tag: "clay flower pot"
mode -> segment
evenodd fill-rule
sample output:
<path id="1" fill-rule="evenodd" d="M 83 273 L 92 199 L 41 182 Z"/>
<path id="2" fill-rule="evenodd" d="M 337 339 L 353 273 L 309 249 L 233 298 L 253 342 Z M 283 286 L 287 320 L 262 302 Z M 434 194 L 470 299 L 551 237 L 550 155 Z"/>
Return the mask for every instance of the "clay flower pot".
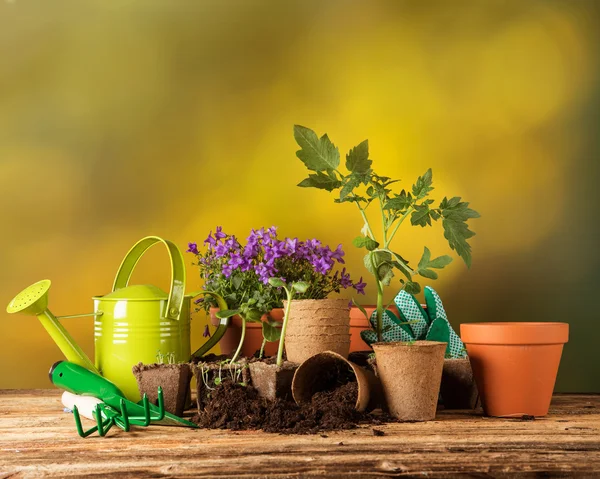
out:
<path id="1" fill-rule="evenodd" d="M 467 350 L 485 413 L 490 416 L 509 417 L 528 415 L 533 416 L 545 416 L 548 412 L 564 343 L 568 341 L 568 323 L 536 322 L 498 322 L 496 323 L 474 323 L 461 325 L 461 337 Z"/>
<path id="2" fill-rule="evenodd" d="M 385 398 L 391 415 L 400 420 L 413 421 L 427 421 L 435 418 L 447 343 L 432 341 L 417 341 L 413 343 L 396 342 L 392 343 L 374 343 L 373 348 L 375 352 L 377 367 L 377 372 L 382 384 Z"/>
<path id="3" fill-rule="evenodd" d="M 301 363 L 312 356 L 325 351 L 334 351 L 347 359 L 350 347 L 350 336 L 349 332 L 350 322 L 348 300 L 344 299 L 322 299 L 320 300 L 292 300 L 290 308 L 290 315 L 287 326 L 285 341 L 286 356 L 289 361 L 296 363 Z M 284 301 L 284 305 L 288 303 Z"/>
<path id="4" fill-rule="evenodd" d="M 381 384 L 372 372 L 364 369 L 335 352 L 331 351 L 325 351 L 309 358 L 298 367 L 294 376 L 292 384 L 292 391 L 293 397 L 297 404 L 310 401 L 313 395 L 317 392 L 330 389 L 338 380 L 339 370 L 346 374 L 350 368 L 356 378 L 358 385 L 358 395 L 355 408 L 361 412 L 381 407 L 382 395 Z"/>
<path id="5" fill-rule="evenodd" d="M 151 364 L 145 365 L 141 362 L 131 368 L 136 379 L 141 397 L 146 394 L 151 403 L 156 404 L 158 399 L 158 387 L 161 387 L 163 391 L 164 405 L 166 411 L 179 416 L 183 414 L 189 396 L 191 375 L 189 364 L 185 363 L 181 364 Z"/>
<path id="6" fill-rule="evenodd" d="M 462 359 L 445 359 L 443 369 L 440 392 L 445 409 L 474 409 L 478 402 L 478 394 L 469 359 L 466 358 Z"/>
<path id="7" fill-rule="evenodd" d="M 251 361 L 249 365 L 250 374 L 252 385 L 258 392 L 260 396 L 273 401 L 277 398 L 291 400 L 292 398 L 292 392 L 291 388 L 294 375 L 299 365 L 285 360 L 280 368 L 274 363 L 270 364 L 265 361 Z"/>
<path id="8" fill-rule="evenodd" d="M 219 342 L 221 354 L 231 356 L 237 348 L 241 337 L 242 320 L 238 315 L 231 317 L 231 322 L 229 328 Z M 247 322 L 246 327 L 246 334 L 244 342 L 242 346 L 242 356 L 247 357 L 252 357 L 261 347 L 263 339 L 262 330 L 262 323 Z M 266 357 L 276 355 L 279 343 L 280 342 L 267 342 L 265 346 L 264 355 Z M 284 314 L 283 308 L 275 308 L 268 315 L 275 321 L 282 322 Z M 220 310 L 217 308 L 210 308 L 210 319 L 213 326 L 218 326 L 220 319 L 216 317 L 216 313 Z M 266 320 L 267 315 L 263 315 L 262 321 Z"/>

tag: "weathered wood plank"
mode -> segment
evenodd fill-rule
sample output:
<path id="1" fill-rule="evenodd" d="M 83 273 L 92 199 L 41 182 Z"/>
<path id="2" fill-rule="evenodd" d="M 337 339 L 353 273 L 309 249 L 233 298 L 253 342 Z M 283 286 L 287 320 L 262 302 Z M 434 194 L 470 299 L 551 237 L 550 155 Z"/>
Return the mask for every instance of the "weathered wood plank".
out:
<path id="1" fill-rule="evenodd" d="M 300 477 L 390 477 L 424 474 L 434 477 L 453 477 L 462 472 L 476 477 L 487 476 L 499 477 L 534 476 L 541 473 L 567 477 L 600 475 L 600 395 L 559 395 L 554 398 L 550 417 L 532 421 L 483 418 L 479 412 L 441 411 L 435 421 L 424 423 L 395 423 L 376 427 L 385 432 L 385 436 L 373 436 L 372 427 L 362 427 L 355 430 L 303 436 L 282 435 L 251 431 L 236 432 L 165 427 L 152 427 L 127 433 L 111 430 L 108 437 L 91 436 L 83 440 L 77 436 L 71 414 L 63 413 L 57 390 L 31 390 L 27 391 L 0 391 L 0 478 L 52 476 L 104 477 L 108 474 L 118 473 L 126 477 L 260 477 L 277 478 Z"/>

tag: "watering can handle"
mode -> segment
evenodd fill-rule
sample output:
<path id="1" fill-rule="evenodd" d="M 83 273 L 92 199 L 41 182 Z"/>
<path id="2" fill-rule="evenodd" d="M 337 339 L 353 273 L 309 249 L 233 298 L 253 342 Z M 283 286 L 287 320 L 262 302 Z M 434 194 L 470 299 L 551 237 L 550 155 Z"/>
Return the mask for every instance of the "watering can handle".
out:
<path id="1" fill-rule="evenodd" d="M 127 286 L 133 270 L 142 256 L 149 248 L 157 243 L 161 243 L 166 246 L 169 254 L 171 265 L 171 285 L 166 310 L 166 318 L 173 320 L 179 319 L 184 299 L 186 283 L 184 259 L 178 247 L 173 243 L 156 236 L 149 236 L 140 240 L 132 247 L 123 260 L 115 278 L 112 290 L 113 292 Z"/>

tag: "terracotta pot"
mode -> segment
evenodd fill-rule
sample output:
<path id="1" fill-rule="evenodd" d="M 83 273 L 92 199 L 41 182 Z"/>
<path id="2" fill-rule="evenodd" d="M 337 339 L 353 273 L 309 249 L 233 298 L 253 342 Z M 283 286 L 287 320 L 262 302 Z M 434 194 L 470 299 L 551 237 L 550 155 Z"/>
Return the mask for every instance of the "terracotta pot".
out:
<path id="1" fill-rule="evenodd" d="M 285 361 L 280 368 L 274 363 L 270 364 L 264 361 L 253 361 L 249 363 L 249 367 L 252 385 L 258 392 L 260 396 L 272 400 L 279 398 L 288 400 L 292 399 L 292 393 L 291 388 L 294 375 L 298 367 L 298 364 Z"/>
<path id="2" fill-rule="evenodd" d="M 534 416 L 545 416 L 548 412 L 564 343 L 568 341 L 569 324 L 565 323 L 539 322 L 498 322 L 496 323 L 481 323 L 461 324 L 461 336 L 467 350 L 485 413 L 490 416 L 506 417 L 527 415 Z"/>
<path id="3" fill-rule="evenodd" d="M 469 359 L 445 359 L 443 369 L 440 392 L 445 409 L 474 409 L 478 402 L 478 394 Z"/>
<path id="4" fill-rule="evenodd" d="M 412 421 L 427 421 L 435 418 L 447 342 L 417 341 L 413 343 L 396 342 L 392 343 L 374 343 L 373 348 L 375 352 L 377 367 L 377 372 L 382 384 L 385 398 L 391 415 L 401 420 Z"/>
<path id="5" fill-rule="evenodd" d="M 355 408 L 359 411 L 371 410 L 381 405 L 382 394 L 380 382 L 373 373 L 360 367 L 333 351 L 325 351 L 309 358 L 298 367 L 294 376 L 292 386 L 292 394 L 296 403 L 309 402 L 314 394 L 320 391 L 331 389 L 337 381 L 336 370 L 343 368 L 350 367 L 354 373 L 358 384 L 358 395 Z"/>
<path id="6" fill-rule="evenodd" d="M 301 363 L 313 355 L 326 351 L 333 351 L 347 358 L 350 346 L 349 321 L 350 323 L 348 299 L 322 299 L 320 300 L 295 300 L 291 302 L 285 341 L 285 347 L 287 359 L 292 362 Z M 284 307 L 288 303 L 284 301 Z"/>
<path id="7" fill-rule="evenodd" d="M 236 351 L 241 337 L 242 319 L 236 315 L 231 318 L 232 320 L 227 331 L 218 343 L 222 354 L 231 356 Z M 259 323 L 248 322 L 246 325 L 246 334 L 242 350 L 242 355 L 246 357 L 252 357 L 261 347 L 263 339 L 262 332 L 262 325 Z M 266 342 L 264 353 L 265 357 L 276 355 L 279 344 L 278 340 L 277 342 Z M 282 322 L 284 315 L 284 310 L 281 308 L 275 308 L 268 315 L 275 321 Z M 217 308 L 210 308 L 210 319 L 213 326 L 218 326 L 220 319 L 216 317 L 216 313 L 220 310 Z M 267 315 L 263 315 L 262 321 L 266 320 Z"/>
<path id="8" fill-rule="evenodd" d="M 158 396 L 158 387 L 161 387 L 163 391 L 164 407 L 167 412 L 180 416 L 183 414 L 190 390 L 190 381 L 192 376 L 189 364 L 185 363 L 181 364 L 151 364 L 145 365 L 141 362 L 131 368 L 136 379 L 141 397 L 146 394 L 151 403 L 157 404 Z"/>

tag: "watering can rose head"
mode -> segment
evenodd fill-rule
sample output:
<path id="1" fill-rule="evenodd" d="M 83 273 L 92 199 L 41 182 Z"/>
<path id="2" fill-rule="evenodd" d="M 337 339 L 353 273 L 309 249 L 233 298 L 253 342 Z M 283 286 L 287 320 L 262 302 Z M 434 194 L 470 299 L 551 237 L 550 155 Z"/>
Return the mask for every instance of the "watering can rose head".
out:
<path id="1" fill-rule="evenodd" d="M 352 280 L 345 267 L 335 267 L 344 263 L 344 252 L 340 243 L 334 250 L 317 239 L 310 239 L 302 241 L 297 238 L 277 238 L 277 227 L 252 229 L 244 245 L 236 237 L 223 232 L 222 227 L 218 226 L 214 233 L 210 233 L 203 243 L 203 252 L 199 249 L 197 243 L 189 243 L 187 252 L 196 256 L 201 278 L 204 282 L 203 289 L 216 292 L 226 300 L 230 310 L 256 310 L 262 314 L 283 306 L 283 300 L 287 298 L 284 289 L 270 284 L 268 279 L 276 277 L 289 284 L 301 281 L 308 285 L 304 292 L 297 292 L 296 299 L 322 299 L 333 293 L 339 293 L 342 289 L 353 288 L 358 294 L 364 294 L 365 284 L 361 278 L 357 281 Z M 206 311 L 218 306 L 212 298 L 208 297 L 196 304 Z"/>

